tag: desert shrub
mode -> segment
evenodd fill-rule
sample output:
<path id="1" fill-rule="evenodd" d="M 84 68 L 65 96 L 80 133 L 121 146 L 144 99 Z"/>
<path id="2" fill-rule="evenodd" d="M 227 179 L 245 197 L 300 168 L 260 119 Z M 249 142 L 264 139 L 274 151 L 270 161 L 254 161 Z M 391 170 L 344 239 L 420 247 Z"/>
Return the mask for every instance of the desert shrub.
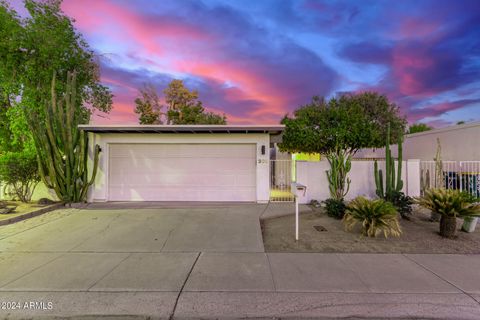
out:
<path id="1" fill-rule="evenodd" d="M 441 215 L 440 224 L 440 236 L 448 238 L 454 238 L 456 234 L 456 217 L 464 218 L 480 216 L 480 203 L 476 202 L 476 198 L 467 193 L 458 190 L 444 189 L 432 189 L 425 191 L 424 196 L 416 198 L 414 201 L 421 206 Z"/>
<path id="2" fill-rule="evenodd" d="M 401 228 L 397 217 L 398 213 L 396 208 L 389 202 L 382 199 L 370 200 L 363 197 L 358 197 L 348 204 L 347 209 L 343 218 L 343 222 L 346 229 L 350 231 L 359 223 L 362 225 L 362 235 L 370 237 L 376 237 L 379 233 L 383 232 L 384 237 L 386 238 L 390 235 L 397 237 L 401 236 Z"/>
<path id="3" fill-rule="evenodd" d="M 40 180 L 38 169 L 38 166 L 35 153 L 28 151 L 24 151 L 20 152 L 11 152 L 5 153 L 0 156 L 0 180 L 6 185 L 13 195 L 23 202 L 29 202 L 31 198 L 36 186 Z"/>
<path id="4" fill-rule="evenodd" d="M 402 192 L 396 191 L 392 191 L 389 195 L 385 200 L 386 200 L 392 203 L 400 214 L 402 218 L 406 219 L 408 220 L 412 214 L 413 208 L 412 210 L 413 199 Z"/>
<path id="5" fill-rule="evenodd" d="M 342 219 L 344 216 L 347 207 L 343 199 L 338 200 L 336 199 L 330 198 L 322 202 L 326 203 L 325 204 L 328 217 L 329 216 L 338 219 Z"/>

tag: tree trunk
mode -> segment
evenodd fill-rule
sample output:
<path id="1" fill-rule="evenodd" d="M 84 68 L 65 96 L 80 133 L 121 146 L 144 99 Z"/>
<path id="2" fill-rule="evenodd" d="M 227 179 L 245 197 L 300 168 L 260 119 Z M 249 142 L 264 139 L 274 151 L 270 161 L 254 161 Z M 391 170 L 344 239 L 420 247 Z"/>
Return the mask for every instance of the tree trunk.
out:
<path id="1" fill-rule="evenodd" d="M 456 217 L 442 215 L 440 221 L 440 235 L 443 237 L 451 239 L 456 237 Z"/>

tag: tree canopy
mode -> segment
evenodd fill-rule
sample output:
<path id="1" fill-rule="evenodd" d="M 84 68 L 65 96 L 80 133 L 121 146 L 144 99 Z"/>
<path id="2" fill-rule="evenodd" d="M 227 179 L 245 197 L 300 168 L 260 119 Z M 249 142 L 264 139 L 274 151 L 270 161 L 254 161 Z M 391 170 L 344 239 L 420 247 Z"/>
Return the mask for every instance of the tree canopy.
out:
<path id="1" fill-rule="evenodd" d="M 24 4 L 29 16 L 22 18 L 5 0 L 0 0 L 0 119 L 7 119 L 9 124 L 3 124 L 0 130 L 0 148 L 6 149 L 14 147 L 6 141 L 12 139 L 20 143 L 22 139 L 30 141 L 28 130 L 22 132 L 21 128 L 27 129 L 24 112 L 34 112 L 43 118 L 45 110 L 45 105 L 50 99 L 50 86 L 52 77 L 55 72 L 57 79 L 55 91 L 62 95 L 65 91 L 68 71 L 76 70 L 78 92 L 75 103 L 76 107 L 82 111 L 82 123 L 88 122 L 89 116 L 94 109 L 109 113 L 112 105 L 112 95 L 107 87 L 101 84 L 99 75 L 98 58 L 80 34 L 74 28 L 72 19 L 65 15 L 60 8 L 61 0 L 49 0 L 43 1 L 25 0 Z"/>
<path id="2" fill-rule="evenodd" d="M 164 91 L 165 97 L 165 101 L 167 104 L 167 123 L 176 125 L 183 124 L 213 124 L 217 125 L 226 124 L 226 119 L 225 115 L 218 115 L 212 112 L 208 112 L 204 109 L 203 105 L 198 96 L 198 91 L 194 90 L 190 91 L 184 84 L 182 80 L 175 79 L 171 81 L 167 88 Z"/>
<path id="3" fill-rule="evenodd" d="M 161 124 L 161 112 L 162 106 L 161 104 L 155 88 L 152 84 L 146 84 L 143 88 L 139 89 L 139 95 L 134 101 L 136 106 L 135 113 L 139 114 L 139 124 Z"/>
<path id="4" fill-rule="evenodd" d="M 294 112 L 293 117 L 285 116 L 281 123 L 286 125 L 280 149 L 284 151 L 293 152 L 319 153 L 326 155 L 334 153 L 338 154 L 345 152 L 353 155 L 358 149 L 372 147 L 382 147 L 385 143 L 386 134 L 389 122 L 392 128 L 392 140 L 396 141 L 404 134 L 406 120 L 399 115 L 399 111 L 397 106 L 389 102 L 387 98 L 376 93 L 368 92 L 359 94 L 347 94 L 327 101 L 322 98 L 314 97 L 310 103 L 301 107 Z"/>
<path id="5" fill-rule="evenodd" d="M 410 124 L 408 131 L 409 134 L 417 133 L 431 130 L 432 128 L 426 124 L 422 123 L 416 123 L 411 125 Z"/>
<path id="6" fill-rule="evenodd" d="M 169 83 L 168 87 L 163 90 L 166 104 L 166 111 L 163 115 L 162 110 L 163 106 L 160 105 L 157 93 L 151 84 L 139 90 L 140 96 L 135 99 L 136 108 L 135 111 L 139 116 L 139 120 L 140 124 L 159 124 L 164 122 L 171 125 L 192 124 L 210 124 L 219 125 L 226 124 L 226 119 L 225 115 L 219 115 L 215 113 L 206 111 L 202 103 L 199 99 L 198 91 L 194 90 L 189 90 L 184 84 L 182 80 L 174 79 Z"/>

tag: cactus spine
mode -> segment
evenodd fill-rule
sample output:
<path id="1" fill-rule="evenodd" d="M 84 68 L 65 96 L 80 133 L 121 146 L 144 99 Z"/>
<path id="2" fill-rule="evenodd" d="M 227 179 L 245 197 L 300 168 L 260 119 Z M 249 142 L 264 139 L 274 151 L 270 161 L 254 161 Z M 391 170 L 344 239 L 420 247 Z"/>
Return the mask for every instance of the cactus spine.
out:
<path id="1" fill-rule="evenodd" d="M 403 138 L 400 138 L 398 145 L 398 164 L 396 169 L 395 166 L 395 159 L 392 157 L 390 147 L 390 124 L 387 128 L 387 133 L 385 149 L 385 189 L 383 183 L 383 173 L 381 169 L 378 169 L 378 164 L 376 160 L 374 163 L 374 169 L 376 189 L 376 194 L 381 198 L 389 198 L 392 192 L 400 192 L 403 187 L 403 180 L 401 179 L 402 165 L 403 150 L 402 146 L 403 142 Z"/>
<path id="2" fill-rule="evenodd" d="M 30 127 L 32 131 L 36 148 L 40 174 L 45 185 L 49 188 L 54 190 L 59 199 L 67 203 L 82 202 L 86 200 L 88 188 L 93 184 L 98 166 L 100 147 L 96 144 L 93 154 L 93 160 L 92 176 L 88 178 L 88 136 L 77 128 L 82 121 L 82 110 L 76 109 L 76 73 L 68 72 L 65 94 L 57 101 L 56 86 L 56 75 L 52 78 L 51 99 L 46 107 L 44 122 L 34 113 L 28 113 L 30 117 Z"/>

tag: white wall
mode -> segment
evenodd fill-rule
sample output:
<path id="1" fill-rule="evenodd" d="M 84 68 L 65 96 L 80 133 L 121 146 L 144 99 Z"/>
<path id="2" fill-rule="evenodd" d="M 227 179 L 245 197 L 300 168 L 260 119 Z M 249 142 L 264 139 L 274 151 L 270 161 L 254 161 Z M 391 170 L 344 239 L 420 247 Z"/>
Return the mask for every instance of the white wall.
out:
<path id="1" fill-rule="evenodd" d="M 441 155 L 443 160 L 458 161 L 480 161 L 480 122 L 467 124 L 432 130 L 424 132 L 406 135 L 403 147 L 403 159 L 418 159 L 426 161 L 432 161 L 436 155 L 437 145 L 437 138 L 440 138 L 441 150 Z M 379 149 L 364 149 L 357 152 L 356 158 L 384 158 L 384 148 Z M 391 145 L 392 156 L 397 156 L 397 145 Z"/>
<path id="2" fill-rule="evenodd" d="M 117 143 L 161 143 L 165 144 L 204 143 L 254 143 L 257 147 L 256 171 L 257 193 L 257 202 L 269 202 L 269 151 L 270 138 L 269 134 L 162 134 L 154 133 L 150 134 L 144 133 L 105 133 L 103 134 L 90 134 L 90 151 L 96 143 L 102 148 L 102 152 L 100 153 L 98 170 L 94 185 L 90 190 L 88 197 L 88 202 L 95 202 L 108 201 L 108 182 L 107 175 L 108 171 L 109 145 Z M 261 146 L 265 145 L 265 155 L 261 155 Z M 92 157 L 91 151 L 89 156 Z"/>
<path id="3" fill-rule="evenodd" d="M 300 203 L 308 203 L 313 199 L 321 201 L 328 199 L 330 196 L 326 172 L 330 167 L 327 161 L 311 162 L 297 161 L 297 182 L 307 186 L 307 190 L 305 196 L 299 199 Z M 374 161 L 352 161 L 352 167 L 349 176 L 351 180 L 350 189 L 345 200 L 350 200 L 358 196 L 365 196 L 371 198 L 376 197 L 376 188 L 374 174 Z M 420 171 L 419 160 L 402 161 L 402 178 L 404 182 L 404 186 L 402 191 L 411 196 L 418 196 L 420 193 Z M 379 168 L 385 172 L 385 161 L 378 161 Z"/>

